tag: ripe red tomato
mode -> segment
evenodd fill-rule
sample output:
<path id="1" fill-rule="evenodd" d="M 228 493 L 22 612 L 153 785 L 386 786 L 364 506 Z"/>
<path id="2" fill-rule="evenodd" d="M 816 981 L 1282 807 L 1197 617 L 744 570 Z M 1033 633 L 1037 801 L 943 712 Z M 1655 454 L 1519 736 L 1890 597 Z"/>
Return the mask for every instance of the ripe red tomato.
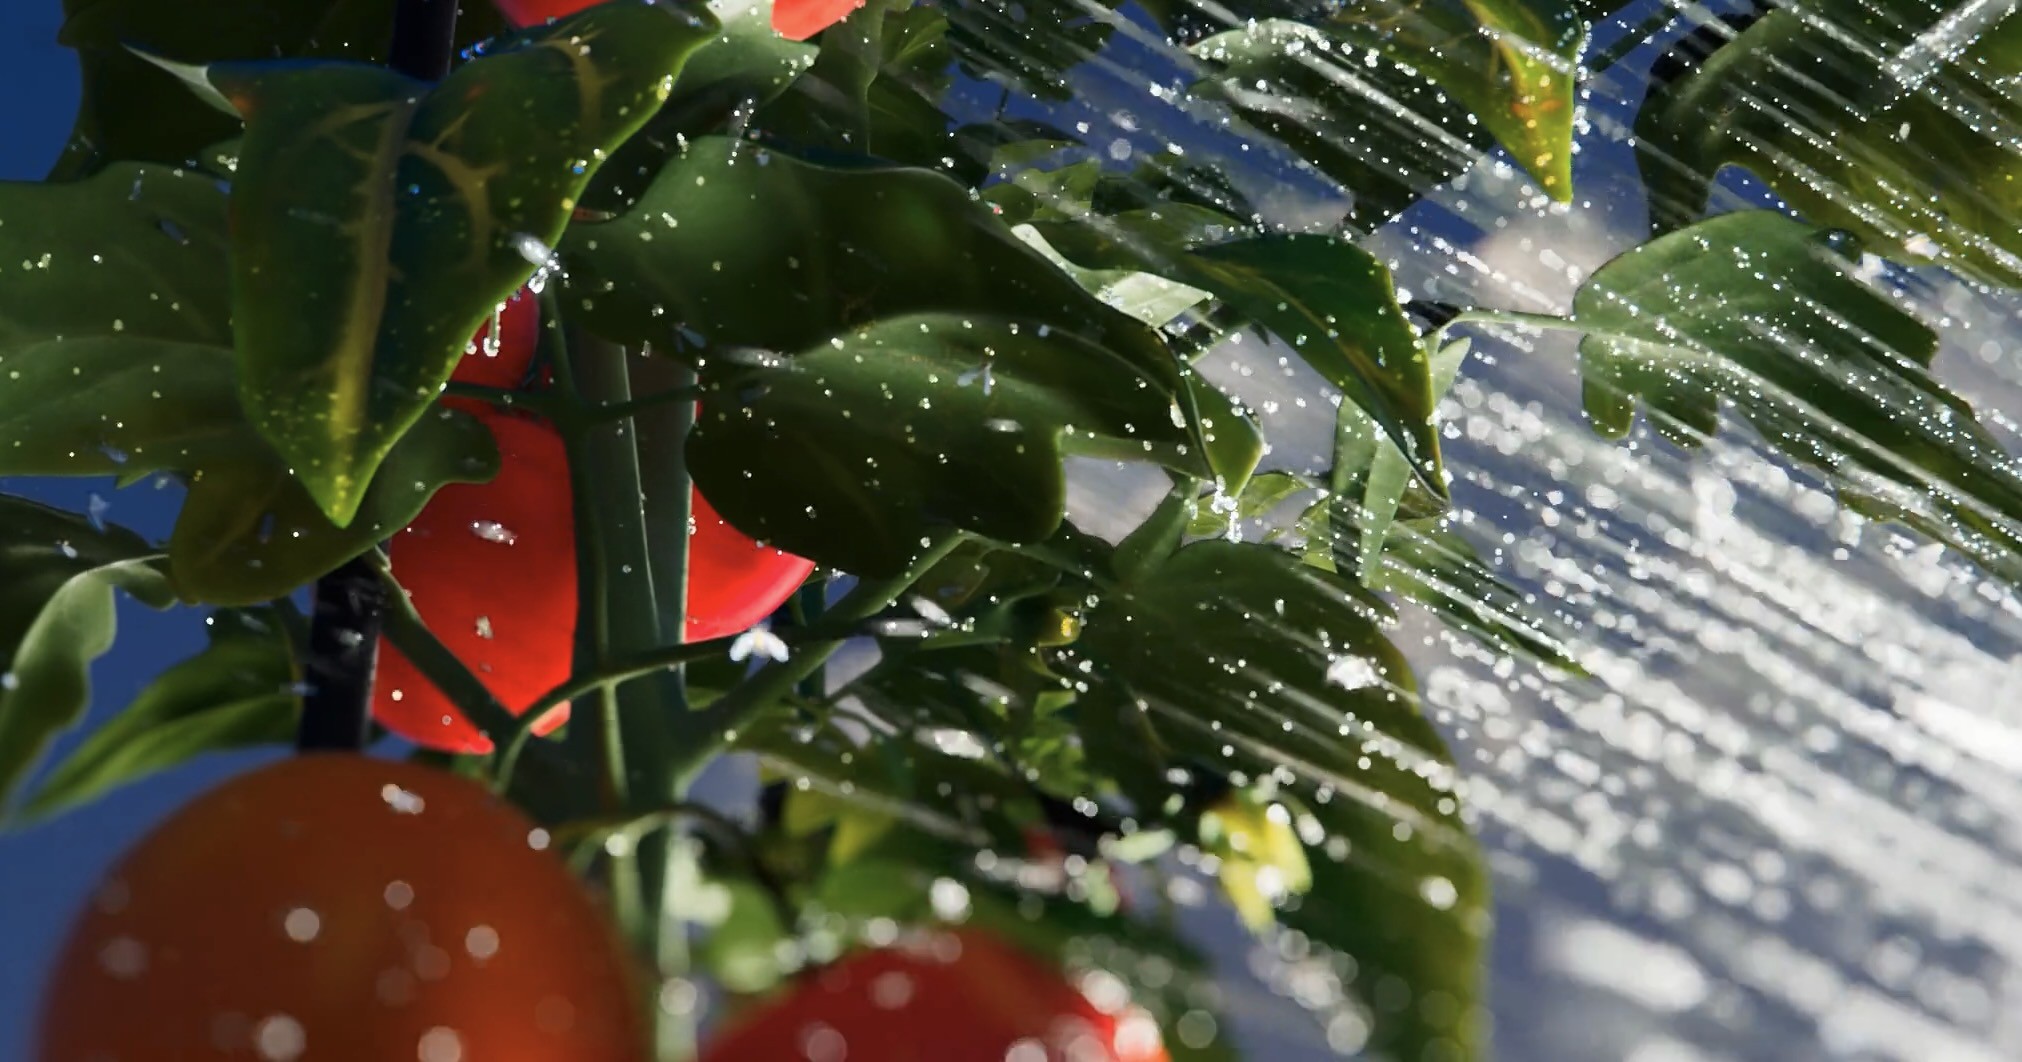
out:
<path id="1" fill-rule="evenodd" d="M 702 1051 L 701 1062 L 805 1059 L 898 1062 L 1167 1062 L 1154 1022 L 1122 1000 L 1111 1000 L 1111 1010 L 1104 1010 L 1054 970 L 1004 941 L 978 931 L 937 932 L 915 946 L 862 951 L 809 975 L 786 994 L 738 1017 Z"/>
<path id="2" fill-rule="evenodd" d="M 428 628 L 513 712 L 523 712 L 571 674 L 577 591 L 571 491 L 564 444 L 552 426 L 472 400 L 448 399 L 445 404 L 476 415 L 492 430 L 501 453 L 501 471 L 490 483 L 445 485 L 388 547 L 396 573 Z M 811 561 L 760 545 L 721 519 L 697 491 L 693 496 L 695 532 L 691 535 L 686 640 L 696 641 L 737 633 L 765 619 L 801 585 L 815 566 Z M 459 753 L 489 753 L 492 744 L 389 642 L 381 642 L 373 715 L 387 729 L 424 747 Z M 482 331 L 452 379 L 503 387 L 519 386 L 534 357 L 539 329 L 538 303 L 523 291 L 503 310 L 495 353 L 484 352 Z M 536 733 L 549 733 L 568 718 L 560 709 L 536 724 Z"/>
<path id="3" fill-rule="evenodd" d="M 571 674 L 577 600 L 575 543 L 567 462 L 562 439 L 552 426 L 510 413 L 487 410 L 476 414 L 492 430 L 501 454 L 500 474 L 485 484 L 447 484 L 388 546 L 393 569 L 425 624 L 507 708 L 519 713 Z M 389 642 L 382 640 L 372 713 L 382 726 L 419 745 L 451 752 L 488 753 L 492 744 Z M 567 714 L 557 711 L 534 728 L 544 734 L 559 726 Z"/>
<path id="4" fill-rule="evenodd" d="M 496 342 L 492 338 L 493 321 L 487 321 L 476 333 L 452 376 L 456 382 L 506 389 L 522 386 L 538 348 L 539 306 L 536 296 L 523 288 L 514 293 L 502 306 L 494 319 L 498 326 Z M 473 403 L 463 402 L 461 408 L 473 408 Z"/>
<path id="5" fill-rule="evenodd" d="M 690 538 L 688 603 L 685 636 L 688 641 L 705 640 L 745 631 L 773 613 L 804 583 L 815 567 L 814 562 L 753 541 L 721 518 L 698 490 L 691 499 L 694 532 Z"/>
<path id="6" fill-rule="evenodd" d="M 806 40 L 843 19 L 862 4 L 862 0 L 774 0 L 773 22 L 774 30 L 789 40 Z M 498 7 L 513 24 L 523 27 L 574 14 L 593 6 L 601 0 L 497 0 Z"/>
<path id="7" fill-rule="evenodd" d="M 101 884 L 71 932 L 47 985 L 35 1057 L 41 1062 L 196 1059 L 634 1062 L 645 1056 L 648 1028 L 635 971 L 604 915 L 518 811 L 467 780 L 419 765 L 338 754 L 293 758 L 234 778 L 184 807 L 129 852 Z"/>

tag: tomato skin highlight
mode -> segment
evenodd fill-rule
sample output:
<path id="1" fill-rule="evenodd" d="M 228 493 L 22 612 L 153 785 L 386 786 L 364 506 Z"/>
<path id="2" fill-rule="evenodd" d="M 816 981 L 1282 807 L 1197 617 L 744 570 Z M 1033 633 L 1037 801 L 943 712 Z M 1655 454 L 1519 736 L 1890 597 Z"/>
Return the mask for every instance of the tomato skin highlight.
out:
<path id="1" fill-rule="evenodd" d="M 639 1062 L 650 1034 L 637 972 L 605 915 L 553 853 L 533 848 L 534 826 L 519 811 L 469 780 L 416 764 L 328 752 L 287 759 L 232 778 L 182 807 L 120 859 L 74 924 L 47 985 L 34 1059 L 63 1062 L 287 1058 L 385 1060 L 456 1057 L 504 1062 Z"/>
<path id="2" fill-rule="evenodd" d="M 863 4 L 861 0 L 774 0 L 772 21 L 775 31 L 788 40 L 804 41 L 842 20 Z M 515 26 L 524 27 L 575 14 L 595 5 L 601 0 L 497 0 L 497 6 Z"/>
<path id="3" fill-rule="evenodd" d="M 1168 1062 L 1150 1019 L 1139 1012 L 1106 1014 L 1055 970 L 1011 944 L 981 931 L 959 930 L 930 934 L 925 940 L 903 946 L 861 951 L 805 976 L 786 993 L 737 1016 L 702 1051 L 700 1062 L 818 1058 L 864 1059 L 879 1062 L 1003 1062 L 1016 1047 L 1054 1062 Z"/>

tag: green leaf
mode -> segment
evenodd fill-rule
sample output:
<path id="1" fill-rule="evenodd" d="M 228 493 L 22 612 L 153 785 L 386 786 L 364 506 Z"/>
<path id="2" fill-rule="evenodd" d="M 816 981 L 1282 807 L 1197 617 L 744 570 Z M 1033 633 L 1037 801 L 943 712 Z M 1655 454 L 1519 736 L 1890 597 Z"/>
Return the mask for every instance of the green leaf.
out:
<path id="1" fill-rule="evenodd" d="M 1577 108 L 1577 63 L 1586 38 L 1586 27 L 1575 2 L 1566 0 L 1356 0 L 1331 21 L 1345 45 L 1378 50 L 1406 68 L 1414 68 L 1468 109 L 1553 200 L 1570 202 L 1574 120 Z"/>
<path id="2" fill-rule="evenodd" d="M 1138 526 L 1118 543 L 1112 560 L 1117 576 L 1127 582 L 1134 581 L 1160 567 L 1177 551 L 1193 517 L 1199 509 L 1195 485 L 1189 481 L 1174 485 L 1160 505 Z"/>
<path id="3" fill-rule="evenodd" d="M 1174 813 L 1172 771 L 1246 784 L 1268 778 L 1312 823 L 1295 822 L 1307 839 L 1313 887 L 1279 920 L 1355 960 L 1359 992 L 1396 977 L 1408 995 L 1405 1007 L 1375 1009 L 1371 1048 L 1385 1056 L 1419 1059 L 1440 1048 L 1458 1057 L 1473 1057 L 1479 1046 L 1473 1024 L 1485 936 L 1486 875 L 1458 815 L 1451 758 L 1437 733 L 1419 713 L 1409 665 L 1379 631 L 1382 606 L 1359 590 L 1267 545 L 1206 541 L 1187 546 L 1149 580 L 1104 600 L 1090 617 L 1077 648 L 1098 675 L 1121 685 L 1122 700 L 1096 698 L 1076 711 L 1107 708 L 1114 732 L 1090 758 L 1107 765 L 1111 754 L 1147 761 L 1135 769 L 1138 812 L 1150 822 Z"/>
<path id="4" fill-rule="evenodd" d="M 1386 536 L 1394 521 L 1431 519 L 1447 511 L 1447 498 L 1428 491 L 1411 473 L 1409 462 L 1363 410 L 1345 401 L 1337 412 L 1335 451 L 1327 495 L 1303 520 L 1309 539 L 1308 558 L 1369 584 L 1378 563 Z M 1430 357 L 1433 393 L 1438 397 L 1451 388 L 1468 353 L 1469 344 L 1464 340 L 1440 346 Z"/>
<path id="5" fill-rule="evenodd" d="M 1184 258 L 1185 282 L 1210 291 L 1290 345 L 1302 358 L 1364 412 L 1403 453 L 1410 471 L 1424 488 L 1443 500 L 1447 494 L 1436 434 L 1431 423 L 1434 398 L 1430 366 L 1416 333 L 1398 306 L 1389 273 L 1375 257 L 1352 243 L 1318 235 L 1264 236 L 1202 248 Z"/>
<path id="6" fill-rule="evenodd" d="M 1354 47 L 1317 28 L 1282 19 L 1266 19 L 1204 39 L 1190 49 L 1212 72 L 1190 90 L 1195 97 L 1226 102 L 1256 140 L 1271 138 L 1354 195 L 1348 220 L 1362 229 L 1372 229 L 1405 210 L 1424 193 L 1472 166 L 1493 143 L 1490 133 L 1461 102 L 1424 74 L 1380 53 L 1375 66 L 1365 65 L 1366 48 Z"/>
<path id="7" fill-rule="evenodd" d="M 271 610 L 218 613 L 209 618 L 211 643 L 204 651 L 171 667 L 146 688 L 123 712 L 96 729 L 71 755 L 56 765 L 22 806 L 24 818 L 44 817 L 211 752 L 288 742 L 294 734 L 300 701 L 295 689 L 300 676 L 284 619 Z"/>
<path id="8" fill-rule="evenodd" d="M 1600 431 L 1614 436 L 1629 430 L 1639 398 L 1651 408 L 1653 427 L 1683 445 L 1715 432 L 1723 400 L 1788 457 L 1824 470 L 1838 487 L 2011 578 L 2022 578 L 2022 482 L 1996 440 L 1977 423 L 1965 402 L 1944 388 L 1929 371 L 1938 340 L 1928 327 L 1858 277 L 1848 240 L 1770 211 L 1752 211 L 1718 216 L 1627 252 L 1599 268 L 1575 297 L 1573 322 L 1588 333 L 1581 346 L 1586 411 Z"/>
<path id="9" fill-rule="evenodd" d="M 164 608 L 174 600 L 159 567 L 160 556 L 145 540 L 125 529 L 96 527 L 82 517 L 15 497 L 0 495 L 0 810 L 58 733 L 78 722 L 88 705 L 90 663 L 112 646 L 115 630 L 115 590 L 124 590 L 150 607 Z"/>
<path id="10" fill-rule="evenodd" d="M 411 522 L 440 487 L 452 483 L 482 483 L 497 475 L 500 456 L 490 432 L 475 416 L 438 407 L 427 413 L 392 449 L 350 523 L 340 528 L 330 520 L 280 458 L 263 445 L 233 459 L 189 471 L 190 490 L 169 543 L 171 571 L 178 593 L 188 600 L 221 605 L 249 605 L 281 597 L 367 551 Z"/>
<path id="11" fill-rule="evenodd" d="M 1073 0 L 980 0 L 974 3 L 946 5 L 949 47 L 970 73 L 1044 99 L 1067 100 L 1072 94 L 1067 73 L 1103 48 L 1117 19 L 1110 14 L 1111 2 L 1078 3 Z"/>
<path id="12" fill-rule="evenodd" d="M 35 336 L 64 326 L 59 304 L 78 306 L 90 276 L 86 271 L 67 301 L 53 287 L 42 319 L 14 305 L 12 287 L 0 283 L 0 367 L 8 382 L 0 391 L 0 475 L 119 475 L 128 482 L 160 471 L 189 485 L 169 546 L 169 572 L 179 594 L 189 600 L 240 606 L 280 597 L 368 549 L 413 519 L 437 488 L 448 482 L 481 482 L 496 474 L 498 457 L 488 430 L 468 414 L 437 409 L 397 444 L 350 525 L 340 529 L 327 518 L 285 464 L 242 416 L 230 347 L 147 338 L 139 332 L 195 334 L 206 328 L 194 296 L 173 313 L 113 335 L 92 335 L 80 324 L 76 338 L 59 340 Z M 63 195 L 106 183 L 113 170 L 87 183 L 48 188 Z M 12 250 L 4 234 L 14 229 L 11 210 L 0 214 L 0 249 Z M 143 244 L 123 264 L 147 263 Z"/>
<path id="13" fill-rule="evenodd" d="M 649 122 L 622 145 L 598 170 L 581 203 L 588 209 L 618 214 L 633 208 L 671 157 L 677 156 L 686 141 L 719 134 L 741 136 L 753 113 L 789 90 L 815 61 L 816 45 L 784 39 L 771 29 L 771 2 L 761 2 L 727 13 L 716 36 L 699 46 L 681 68 L 667 100 Z"/>
<path id="14" fill-rule="evenodd" d="M 1529 596 L 1506 582 L 1484 562 L 1471 542 L 1451 527 L 1419 529 L 1399 524 L 1391 526 L 1379 562 L 1367 579 L 1373 589 L 1395 593 L 1428 609 L 1449 625 L 1472 636 L 1498 652 L 1523 657 L 1574 676 L 1588 675 L 1572 654 L 1563 625 L 1537 615 Z"/>
<path id="15" fill-rule="evenodd" d="M 1661 232 L 1683 227 L 1702 215 L 1713 178 L 1724 165 L 1744 166 L 1811 222 L 1855 232 L 1877 253 L 1902 261 L 1935 260 L 1967 276 L 1998 285 L 2022 285 L 2022 160 L 2000 142 L 2000 131 L 2022 120 L 2022 104 L 2000 87 L 2022 70 L 2022 21 L 2001 4 L 1953 9 L 1937 5 L 1887 3 L 1871 9 L 1812 1 L 1773 9 L 1682 76 L 1656 87 L 1636 117 L 1636 146 L 1656 225 Z M 1945 43 L 1937 51 L 1927 38 L 1935 32 Z"/>
<path id="16" fill-rule="evenodd" d="M 726 138 L 705 138 L 667 166 L 635 209 L 614 221 L 573 226 L 560 248 L 571 302 L 586 325 L 612 341 L 690 358 L 744 346 L 776 351 L 805 351 L 852 329 L 891 317 L 924 313 L 971 313 L 1033 321 L 1105 346 L 1177 389 L 1178 367 L 1151 330 L 1095 299 L 1018 238 L 954 180 L 916 169 L 822 167 Z"/>
<path id="17" fill-rule="evenodd" d="M 136 56 L 130 48 L 192 64 L 256 57 L 346 59 L 371 63 L 385 60 L 396 0 L 149 0 L 67 0 L 60 42 L 78 51 L 82 69 L 82 98 L 73 132 L 51 179 L 84 179 L 117 161 L 135 160 L 185 164 L 203 147 L 233 134 L 237 123 L 178 90 L 165 72 Z M 458 21 L 457 48 L 464 48 L 503 29 L 503 18 L 488 4 L 465 4 Z"/>
<path id="18" fill-rule="evenodd" d="M 381 461 L 433 401 L 478 325 L 546 259 L 546 248 L 558 240 L 598 161 L 652 116 L 687 55 L 715 32 L 715 21 L 699 8 L 631 0 L 603 5 L 495 47 L 433 88 L 383 69 L 338 63 L 225 62 L 206 67 L 206 78 L 248 119 L 231 200 L 233 309 L 243 400 L 252 423 L 275 445 L 331 520 L 350 523 Z"/>
<path id="19" fill-rule="evenodd" d="M 1163 382 L 1102 347 L 1031 322 L 942 314 L 891 318 L 793 355 L 711 361 L 704 367 L 703 413 L 688 444 L 688 461 L 698 486 L 728 520 L 750 535 L 826 564 L 873 577 L 901 572 L 935 531 L 954 527 L 1008 542 L 1037 542 L 1059 527 L 1066 497 L 1062 458 L 1068 451 L 1170 462 L 1204 474 L 1198 455 L 1189 456 L 1190 433 L 1176 423 L 1176 396 Z"/>
<path id="20" fill-rule="evenodd" d="M 1240 522 L 1262 518 L 1288 499 L 1306 491 L 1320 488 L 1308 476 L 1281 470 L 1257 473 L 1240 493 L 1225 492 L 1206 504 L 1198 505 L 1186 531 L 1195 536 L 1227 536 Z"/>
<path id="21" fill-rule="evenodd" d="M 155 165 L 117 164 L 89 180 L 71 184 L 0 182 L 0 366 L 18 349 L 37 343 L 131 338 L 228 346 L 231 341 L 229 285 L 224 240 L 226 193 L 220 181 Z"/>

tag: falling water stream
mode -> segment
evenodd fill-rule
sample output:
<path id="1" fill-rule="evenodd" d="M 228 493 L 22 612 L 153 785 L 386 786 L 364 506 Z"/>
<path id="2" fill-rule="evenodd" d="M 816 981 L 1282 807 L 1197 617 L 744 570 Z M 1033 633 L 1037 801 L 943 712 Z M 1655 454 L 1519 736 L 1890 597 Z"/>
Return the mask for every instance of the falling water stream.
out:
<path id="1" fill-rule="evenodd" d="M 1641 424 L 1625 442 L 1596 436 L 1580 412 L 1577 335 L 1462 327 L 1474 350 L 1439 415 L 1460 523 L 1537 610 L 1559 618 L 1591 678 L 1572 679 L 1498 653 L 1408 608 L 1399 639 L 1419 671 L 1424 709 L 1457 752 L 1465 801 L 1493 872 L 1495 925 L 1487 993 L 1495 1058 L 1581 1062 L 1843 1059 L 1974 1062 L 2022 1055 L 2022 904 L 2009 886 L 2022 869 L 2022 614 L 2015 589 L 1939 546 L 1845 510 L 1819 476 L 1791 465 L 1735 420 L 1696 451 L 1677 448 Z M 1564 314 L 1581 279 L 1648 236 L 1627 128 L 1654 54 L 1682 31 L 1671 27 L 1587 82 L 1572 205 L 1554 206 L 1504 156 L 1491 156 L 1367 238 L 1411 298 Z M 1942 337 L 1936 370 L 2011 445 L 2014 426 L 2000 412 L 2022 408 L 2022 332 L 2015 300 L 1931 269 L 1889 267 L 1886 279 Z M 1249 983 L 1230 985 L 1227 1012 L 1255 1058 L 1319 1058 L 1355 1048 L 1361 1026 L 1294 950 L 1244 942 L 1232 920 L 1201 910 L 1190 924 L 1245 960 Z M 1328 465 L 1336 397 L 1293 357 L 1250 336 L 1221 344 L 1203 366 L 1258 413 L 1273 447 L 1263 466 L 1318 473 Z M 1162 480 L 1089 465 L 1078 469 L 1072 512 L 1086 529 L 1120 536 L 1159 499 Z M 1157 87 L 1106 112 L 1121 158 L 1146 136 L 1186 144 L 1187 119 L 1163 107 Z M 1266 201 L 1278 225 L 1325 227 L 1343 204 L 1287 180 Z M 1724 182 L 1712 209 L 1769 201 L 1745 176 Z M 1089 74 L 1125 97 L 1134 71 L 1119 62 Z M 1596 29 L 1604 45 L 1657 7 L 1648 4 Z M 1280 1019 L 1303 1006 L 1319 1015 L 1303 1027 Z"/>

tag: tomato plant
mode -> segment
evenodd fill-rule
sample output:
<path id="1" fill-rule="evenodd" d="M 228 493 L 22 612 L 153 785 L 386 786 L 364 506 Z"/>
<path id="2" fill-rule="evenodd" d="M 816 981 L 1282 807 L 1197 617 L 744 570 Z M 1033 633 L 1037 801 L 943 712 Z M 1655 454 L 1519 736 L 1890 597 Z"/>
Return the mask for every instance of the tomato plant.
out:
<path id="1" fill-rule="evenodd" d="M 0 183 L 0 475 L 157 480 L 179 507 L 165 539 L 0 493 L 0 795 L 15 818 L 41 817 L 212 751 L 294 743 L 306 756 L 203 797 L 133 853 L 120 909 L 89 908 L 52 989 L 45 1062 L 71 1062 L 108 1009 L 136 1015 L 104 1049 L 216 1034 L 189 1022 L 220 1007 L 391 1058 L 440 1025 L 507 1059 L 539 1042 L 546 978 L 564 978 L 582 1036 L 652 1014 L 657 1058 L 801 1049 L 815 1023 L 862 1047 L 909 1027 L 1005 1057 L 1065 1014 L 1114 1057 L 1228 1058 L 1208 961 L 1145 900 L 1173 874 L 1212 880 L 1248 930 L 1339 971 L 1361 1048 L 1380 1058 L 1479 1058 L 1489 891 L 1464 780 L 1396 636 L 1415 609 L 1552 678 L 1581 675 L 1578 623 L 1542 611 L 1455 510 L 1439 401 L 1470 369 L 1471 333 L 1517 328 L 1577 331 L 1583 408 L 1597 431 L 1700 442 L 1730 413 L 1850 498 L 2012 581 L 2022 577 L 2022 482 L 1994 436 L 1932 370 L 1938 336 L 1874 279 L 1888 261 L 1919 256 L 1988 285 L 2012 283 L 2013 169 L 2000 153 L 1933 175 L 1927 161 L 1980 134 L 1943 103 L 1980 92 L 1954 64 L 1874 89 L 1869 58 L 1940 28 L 1978 78 L 2013 77 L 2007 38 L 1921 12 L 1832 34 L 1780 10 L 1670 54 L 1634 125 L 1645 182 L 1660 199 L 1650 239 L 1592 271 L 1562 315 L 1407 298 L 1360 236 L 1497 150 L 1539 204 L 1572 199 L 1580 112 L 1600 6 L 1569 0 L 1200 8 L 1169 4 L 606 1 L 107 0 L 75 6 L 63 37 L 85 60 L 77 133 L 48 181 Z M 33 767 L 87 706 L 90 662 L 114 641 L 114 597 L 202 612 L 212 638 L 30 786 Z M 441 949 L 498 909 L 504 987 L 414 986 L 420 1010 L 374 1007 L 380 968 L 411 961 L 378 892 L 396 873 L 441 910 Z M 1262 340 L 1336 420 L 1320 467 L 1283 464 L 1257 415 L 1206 376 L 1203 349 Z M 1225 155 L 1088 131 L 1089 78 L 1152 38 L 1172 46 L 1154 100 L 1245 139 Z M 1069 513 L 1070 467 L 1126 464 L 1170 489 L 1127 533 L 1098 536 Z M 193 932 L 229 942 L 219 967 L 140 1000 L 103 965 L 193 953 Z M 1263 158 L 1320 186 L 1340 225 L 1299 225 L 1235 158 Z M 696 777 L 726 757 L 757 766 L 772 788 L 753 814 L 697 799 Z M 1715 172 L 1744 166 L 1797 203 L 1704 215 Z M 393 776 L 432 809 L 412 819 L 310 790 Z M 724 988 L 742 1013 L 713 1045 L 694 1026 L 698 980 Z M 895 970 L 918 981 L 917 1026 L 882 1019 L 876 986 Z M 965 959 L 927 962 L 892 941 L 955 923 Z M 508 817 L 476 784 L 540 823 L 552 854 L 499 841 Z M 621 975 L 588 915 L 593 888 L 641 972 Z M 276 829 L 325 817 L 332 840 L 244 854 Z M 1796 131 L 1757 103 L 1786 96 L 1830 128 Z M 317 916 L 319 951 L 291 938 L 289 902 Z M 440 836 L 436 807 L 483 808 Z"/>

